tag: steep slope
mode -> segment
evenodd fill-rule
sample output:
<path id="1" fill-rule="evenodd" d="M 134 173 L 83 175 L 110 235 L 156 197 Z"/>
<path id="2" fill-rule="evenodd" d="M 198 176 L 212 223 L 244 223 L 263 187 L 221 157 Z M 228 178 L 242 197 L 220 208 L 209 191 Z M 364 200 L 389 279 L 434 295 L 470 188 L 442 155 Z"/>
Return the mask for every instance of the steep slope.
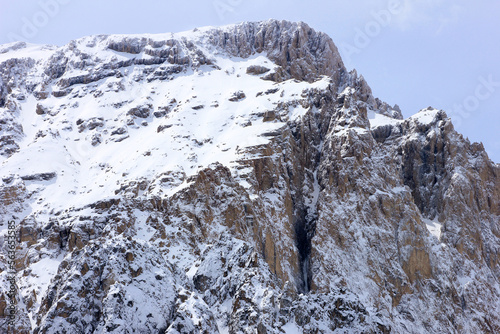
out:
<path id="1" fill-rule="evenodd" d="M 0 240 L 5 251 L 8 219 L 18 222 L 19 243 L 16 252 L 18 310 L 15 329 L 19 333 L 119 333 L 134 332 L 161 333 L 324 333 L 337 332 L 494 333 L 500 331 L 499 241 L 500 189 L 498 165 L 489 160 L 481 144 L 471 144 L 455 131 L 445 112 L 428 108 L 403 121 L 399 108 L 375 99 L 363 78 L 345 68 L 331 39 L 303 24 L 274 20 L 215 28 L 208 27 L 178 34 L 89 36 L 59 48 L 15 43 L 0 47 L 0 177 Z M 8 292 L 6 251 L 0 255 L 0 286 Z M 9 302 L 5 292 L 0 294 L 0 316 L 4 316 Z"/>

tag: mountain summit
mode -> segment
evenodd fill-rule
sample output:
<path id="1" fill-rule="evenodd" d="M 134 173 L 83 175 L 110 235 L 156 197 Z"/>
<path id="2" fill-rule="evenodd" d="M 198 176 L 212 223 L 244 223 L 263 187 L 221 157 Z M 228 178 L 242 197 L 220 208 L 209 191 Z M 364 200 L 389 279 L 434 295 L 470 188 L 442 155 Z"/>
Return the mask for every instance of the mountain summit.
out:
<path id="1" fill-rule="evenodd" d="M 400 110 L 374 97 L 363 77 L 347 71 L 332 40 L 303 23 L 271 20 L 157 35 L 100 35 L 81 38 L 61 47 L 33 45 L 20 42 L 0 46 L 0 310 L 0 326 L 21 333 L 500 333 L 500 196 L 499 165 L 490 161 L 481 144 L 471 143 L 456 132 L 444 111 L 427 108 L 404 120 Z M 15 267 L 17 314 L 13 327 L 5 321 L 9 304 L 8 224 L 14 220 L 18 237 Z"/>

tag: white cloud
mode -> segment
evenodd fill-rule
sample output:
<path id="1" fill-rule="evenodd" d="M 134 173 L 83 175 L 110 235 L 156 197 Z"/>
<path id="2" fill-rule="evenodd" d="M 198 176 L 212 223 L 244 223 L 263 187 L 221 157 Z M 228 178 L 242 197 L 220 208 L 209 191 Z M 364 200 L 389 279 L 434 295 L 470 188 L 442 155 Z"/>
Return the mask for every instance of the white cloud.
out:
<path id="1" fill-rule="evenodd" d="M 435 33 L 439 33 L 460 20 L 465 11 L 464 6 L 459 3 L 464 1 L 442 0 L 419 0 L 415 1 L 409 0 L 401 0 L 402 4 L 399 14 L 395 16 L 394 25 L 402 30 L 407 30 L 426 26 L 435 29 Z"/>

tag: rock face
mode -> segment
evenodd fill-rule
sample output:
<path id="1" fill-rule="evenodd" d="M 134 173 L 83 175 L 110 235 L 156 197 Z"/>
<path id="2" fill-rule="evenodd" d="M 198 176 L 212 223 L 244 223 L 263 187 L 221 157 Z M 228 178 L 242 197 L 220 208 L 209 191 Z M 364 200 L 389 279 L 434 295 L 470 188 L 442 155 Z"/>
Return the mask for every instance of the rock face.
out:
<path id="1" fill-rule="evenodd" d="M 7 291 L 7 220 L 17 221 L 18 242 L 16 252 L 18 317 L 12 330 L 18 333 L 436 333 L 500 333 L 500 196 L 499 165 L 490 161 L 481 144 L 471 143 L 456 132 L 444 111 L 428 108 L 404 120 L 400 110 L 374 97 L 364 78 L 346 70 L 331 39 L 302 23 L 271 20 L 174 34 L 134 36 L 88 36 L 60 48 L 16 44 L 0 47 L 0 175 L 0 279 L 1 291 Z M 9 298 L 0 292 L 0 315 L 4 315 Z"/>

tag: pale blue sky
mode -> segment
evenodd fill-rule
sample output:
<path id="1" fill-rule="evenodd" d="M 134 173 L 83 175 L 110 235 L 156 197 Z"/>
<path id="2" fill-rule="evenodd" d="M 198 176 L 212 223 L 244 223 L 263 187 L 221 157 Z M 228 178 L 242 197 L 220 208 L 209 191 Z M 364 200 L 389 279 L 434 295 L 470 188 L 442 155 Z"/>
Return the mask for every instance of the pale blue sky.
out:
<path id="1" fill-rule="evenodd" d="M 347 68 L 354 68 L 366 78 L 375 96 L 392 104 L 398 103 L 406 117 L 428 106 L 443 109 L 451 116 L 457 129 L 473 141 L 482 141 L 491 159 L 500 163 L 500 19 L 500 0 L 417 0 L 362 0 L 358 1 L 316 0 L 225 0 L 191 1 L 65 0 L 0 0 L 0 45 L 14 39 L 22 39 L 35 43 L 62 45 L 73 39 L 92 34 L 113 33 L 158 33 L 188 30 L 198 26 L 219 25 L 272 18 L 306 22 L 312 27 L 330 35 L 340 50 Z"/>

